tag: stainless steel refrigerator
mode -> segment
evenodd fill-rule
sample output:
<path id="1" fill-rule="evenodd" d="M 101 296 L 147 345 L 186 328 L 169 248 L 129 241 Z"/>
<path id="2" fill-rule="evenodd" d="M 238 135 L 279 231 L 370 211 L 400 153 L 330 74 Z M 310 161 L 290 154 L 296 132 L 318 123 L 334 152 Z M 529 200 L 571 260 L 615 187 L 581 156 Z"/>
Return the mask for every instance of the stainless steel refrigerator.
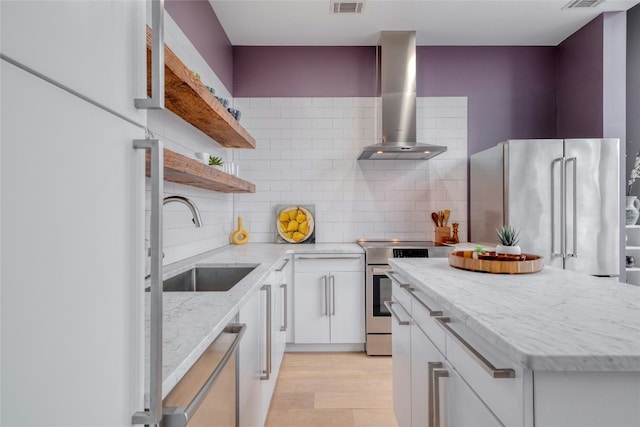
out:
<path id="1" fill-rule="evenodd" d="M 620 267 L 620 214 L 619 192 L 620 144 L 619 139 L 541 139 L 537 140 L 509 140 L 471 156 L 470 169 L 470 237 L 472 242 L 496 244 L 496 229 L 508 224 L 520 230 L 520 243 L 523 253 L 543 255 L 546 264 L 599 276 L 618 276 Z"/>

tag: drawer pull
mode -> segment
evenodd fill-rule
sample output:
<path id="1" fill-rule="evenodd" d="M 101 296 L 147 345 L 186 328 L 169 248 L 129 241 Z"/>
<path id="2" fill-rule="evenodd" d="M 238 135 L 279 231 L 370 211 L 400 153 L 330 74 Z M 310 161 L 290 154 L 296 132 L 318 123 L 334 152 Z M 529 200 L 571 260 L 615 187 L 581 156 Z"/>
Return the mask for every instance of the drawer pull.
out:
<path id="1" fill-rule="evenodd" d="M 458 341 L 469 355 L 480 364 L 483 369 L 493 378 L 498 379 L 515 378 L 515 370 L 508 368 L 497 368 L 481 354 L 471 345 L 449 326 L 450 319 L 447 317 L 439 317 L 435 320 Z"/>
<path id="2" fill-rule="evenodd" d="M 290 260 L 289 258 L 285 258 L 283 262 L 280 267 L 279 267 L 274 271 L 278 272 L 282 271 L 289 262 Z"/>
<path id="3" fill-rule="evenodd" d="M 440 378 L 448 378 L 449 374 L 447 370 L 443 369 L 433 369 L 433 387 L 434 391 L 433 398 L 433 427 L 440 427 Z"/>
<path id="4" fill-rule="evenodd" d="M 359 256 L 344 256 L 346 257 L 338 256 L 325 256 L 327 257 L 319 256 L 297 256 L 296 259 L 301 260 L 359 260 L 362 258 Z"/>
<path id="5" fill-rule="evenodd" d="M 397 313 L 395 311 L 392 306 L 395 303 L 391 301 L 385 301 L 384 304 L 385 306 L 393 316 L 393 317 L 397 319 L 399 325 L 405 326 L 410 325 L 410 321 L 406 320 L 401 320 Z"/>
<path id="6" fill-rule="evenodd" d="M 430 316 L 433 317 L 439 317 L 443 316 L 443 312 L 439 310 L 434 310 L 429 307 L 424 301 L 415 294 L 415 289 L 410 289 L 410 295 L 414 298 L 428 311 Z"/>
<path id="7" fill-rule="evenodd" d="M 385 272 L 385 275 L 390 278 L 393 282 L 397 283 L 400 287 L 409 291 L 413 289 L 410 284 L 406 283 L 403 283 L 395 277 L 398 273 L 392 270 L 390 270 Z"/>

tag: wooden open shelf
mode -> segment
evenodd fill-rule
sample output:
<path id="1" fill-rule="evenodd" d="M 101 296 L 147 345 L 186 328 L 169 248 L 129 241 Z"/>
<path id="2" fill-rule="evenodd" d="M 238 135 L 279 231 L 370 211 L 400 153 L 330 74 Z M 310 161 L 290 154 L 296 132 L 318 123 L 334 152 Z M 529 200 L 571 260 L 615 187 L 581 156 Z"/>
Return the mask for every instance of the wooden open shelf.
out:
<path id="1" fill-rule="evenodd" d="M 165 57 L 165 107 L 179 116 L 194 126 L 221 145 L 228 148 L 255 148 L 256 144 L 255 140 L 231 115 L 199 79 L 195 78 L 191 70 L 165 45 L 164 53 Z M 152 41 L 151 29 L 147 26 L 147 88 L 149 95 L 151 92 L 151 45 Z"/>
<path id="2" fill-rule="evenodd" d="M 196 160 L 184 156 L 164 148 L 164 180 L 225 193 L 255 193 L 255 185 L 249 182 L 228 174 L 219 170 L 214 167 L 206 165 Z M 146 158 L 146 174 L 150 177 L 150 153 L 147 149 Z"/>

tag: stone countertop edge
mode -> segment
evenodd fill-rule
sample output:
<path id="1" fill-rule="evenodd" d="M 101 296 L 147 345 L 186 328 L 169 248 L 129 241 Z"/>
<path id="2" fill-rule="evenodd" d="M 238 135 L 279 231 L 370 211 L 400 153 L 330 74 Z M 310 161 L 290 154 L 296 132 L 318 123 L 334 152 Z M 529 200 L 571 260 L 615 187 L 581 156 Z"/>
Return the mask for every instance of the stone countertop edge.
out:
<path id="1" fill-rule="evenodd" d="M 444 309 L 444 315 L 453 317 L 503 353 L 507 357 L 523 367 L 541 371 L 640 371 L 640 288 L 607 278 L 600 278 L 547 266 L 541 272 L 533 274 L 508 275 L 471 272 L 450 267 L 447 259 L 391 259 L 391 266 Z"/>
<path id="2" fill-rule="evenodd" d="M 255 243 L 238 246 L 230 245 L 185 259 L 163 267 L 163 280 L 169 278 L 198 266 L 225 266 L 243 264 L 257 264 L 256 268 L 229 291 L 225 292 L 169 292 L 163 294 L 163 368 L 162 395 L 164 399 L 168 394 L 222 331 L 226 325 L 232 322 L 242 306 L 260 287 L 273 267 L 277 266 L 277 262 L 287 255 L 307 253 L 340 254 L 365 253 L 357 243 L 280 244 Z M 145 336 L 149 339 L 148 295 L 146 295 Z M 147 359 L 144 366 L 149 366 Z"/>

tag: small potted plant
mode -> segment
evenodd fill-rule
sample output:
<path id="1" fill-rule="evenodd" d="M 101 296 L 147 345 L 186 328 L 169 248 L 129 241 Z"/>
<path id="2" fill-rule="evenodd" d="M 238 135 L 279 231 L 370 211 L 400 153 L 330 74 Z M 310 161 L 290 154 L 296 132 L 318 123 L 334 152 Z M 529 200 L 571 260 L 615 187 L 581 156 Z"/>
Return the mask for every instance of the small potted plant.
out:
<path id="1" fill-rule="evenodd" d="M 478 245 L 474 250 L 472 254 L 472 258 L 475 259 L 479 259 L 479 256 L 484 254 L 486 252 L 484 248 L 482 246 Z"/>
<path id="2" fill-rule="evenodd" d="M 510 225 L 506 225 L 508 226 L 503 226 L 500 230 L 496 230 L 498 239 L 498 244 L 496 247 L 496 254 L 521 255 L 521 248 L 517 245 L 519 241 L 519 231 Z"/>
<path id="3" fill-rule="evenodd" d="M 223 163 L 224 163 L 222 159 L 222 158 L 215 156 L 210 156 L 209 159 L 209 165 L 216 167 L 219 169 L 222 169 Z"/>

